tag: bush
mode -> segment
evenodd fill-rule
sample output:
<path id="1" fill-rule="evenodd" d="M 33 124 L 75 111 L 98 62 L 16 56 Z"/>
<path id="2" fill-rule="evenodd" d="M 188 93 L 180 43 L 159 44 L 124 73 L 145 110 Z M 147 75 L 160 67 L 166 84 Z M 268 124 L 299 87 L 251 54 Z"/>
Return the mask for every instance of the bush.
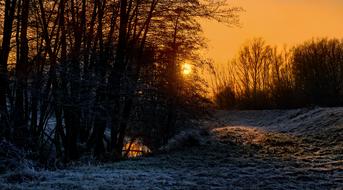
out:
<path id="1" fill-rule="evenodd" d="M 189 147 L 195 146 L 199 146 L 205 144 L 206 138 L 203 137 L 210 134 L 204 129 L 187 129 L 189 130 L 182 131 L 170 139 L 166 145 L 160 148 L 160 151 L 164 152 L 168 152 L 170 151 L 183 149 Z"/>
<path id="2" fill-rule="evenodd" d="M 30 168 L 33 168 L 33 163 L 26 159 L 26 155 L 27 153 L 23 150 L 18 148 L 14 145 L 10 143 L 3 139 L 1 140 L 0 141 L 0 174 L 8 172 L 8 171 L 23 170 Z"/>

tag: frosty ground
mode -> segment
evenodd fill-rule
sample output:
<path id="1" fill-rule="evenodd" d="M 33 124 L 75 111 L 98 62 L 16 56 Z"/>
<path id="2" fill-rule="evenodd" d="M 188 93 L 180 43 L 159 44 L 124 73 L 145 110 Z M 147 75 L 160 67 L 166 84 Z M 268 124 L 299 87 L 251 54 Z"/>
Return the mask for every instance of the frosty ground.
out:
<path id="1" fill-rule="evenodd" d="M 0 189 L 138 189 L 289 189 L 343 189 L 343 108 L 314 108 L 312 109 L 249 111 L 217 111 L 211 119 L 199 122 L 199 129 L 191 129 L 183 132 L 175 137 L 165 149 L 165 153 L 115 163 L 96 166 L 76 166 L 64 170 L 50 171 L 38 171 L 31 168 L 2 174 L 0 178 Z"/>

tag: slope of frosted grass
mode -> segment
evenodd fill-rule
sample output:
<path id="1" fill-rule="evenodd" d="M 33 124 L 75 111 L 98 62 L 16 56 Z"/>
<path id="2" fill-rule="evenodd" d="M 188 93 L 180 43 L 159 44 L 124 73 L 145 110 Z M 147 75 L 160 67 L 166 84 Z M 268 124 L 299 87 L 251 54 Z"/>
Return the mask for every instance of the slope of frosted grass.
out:
<path id="1" fill-rule="evenodd" d="M 206 122 L 207 127 L 211 129 L 210 136 L 194 131 L 176 136 L 165 153 L 158 155 L 125 161 L 117 163 L 94 166 L 71 167 L 65 170 L 49 171 L 19 171 L 6 174 L 0 177 L 0 189 L 262 189 L 343 189 L 343 159 L 340 122 L 343 108 L 317 108 L 313 110 L 304 109 L 281 111 L 266 111 L 218 112 L 213 120 Z M 188 145 L 178 141 L 185 141 L 185 137 L 198 140 L 202 143 L 192 144 L 197 146 L 177 147 Z M 16 174 L 24 173 L 28 178 L 19 182 L 7 180 Z M 317 132 L 321 130 L 324 131 L 325 136 L 319 136 L 324 132 Z"/>

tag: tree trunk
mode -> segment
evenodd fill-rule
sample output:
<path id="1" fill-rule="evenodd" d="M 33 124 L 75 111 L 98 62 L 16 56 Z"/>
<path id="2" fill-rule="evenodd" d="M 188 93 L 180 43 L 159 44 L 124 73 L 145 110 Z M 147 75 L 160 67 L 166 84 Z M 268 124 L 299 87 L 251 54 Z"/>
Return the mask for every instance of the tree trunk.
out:
<path id="1" fill-rule="evenodd" d="M 127 31 L 128 17 L 127 10 L 128 0 L 120 0 L 120 22 L 119 31 L 118 44 L 116 53 L 115 64 L 111 74 L 110 83 L 110 98 L 113 99 L 114 104 L 112 117 L 111 138 L 110 150 L 113 150 L 117 143 L 117 135 L 119 129 L 120 115 L 120 95 L 121 81 L 123 73 L 125 69 L 125 54 L 127 43 Z M 117 156 L 121 157 L 121 150 L 115 153 Z"/>
<path id="2" fill-rule="evenodd" d="M 0 124 L 4 126 L 0 126 L 5 128 L 9 127 L 7 125 L 8 121 L 6 120 L 7 110 L 7 104 L 6 97 L 7 99 L 8 79 L 8 69 L 7 71 L 8 60 L 10 49 L 10 42 L 12 34 L 12 28 L 14 17 L 16 4 L 17 0 L 6 0 L 5 3 L 5 9 L 4 26 L 3 33 L 2 46 L 0 52 Z M 7 129 L 2 128 L 1 131 L 2 129 L 6 133 Z"/>
<path id="3" fill-rule="evenodd" d="M 19 61 L 17 62 L 16 69 L 16 75 L 17 81 L 16 90 L 15 113 L 14 112 L 15 123 L 15 127 L 21 130 L 14 133 L 19 133 L 22 129 L 23 126 L 27 124 L 27 121 L 25 121 L 26 115 L 29 113 L 25 113 L 26 108 L 25 110 L 26 105 L 24 105 L 24 91 L 26 90 L 27 82 L 27 77 L 28 55 L 28 47 L 27 30 L 28 24 L 29 4 L 29 0 L 22 0 L 21 7 L 21 13 L 20 22 L 17 23 L 19 24 L 20 23 L 20 42 Z"/>

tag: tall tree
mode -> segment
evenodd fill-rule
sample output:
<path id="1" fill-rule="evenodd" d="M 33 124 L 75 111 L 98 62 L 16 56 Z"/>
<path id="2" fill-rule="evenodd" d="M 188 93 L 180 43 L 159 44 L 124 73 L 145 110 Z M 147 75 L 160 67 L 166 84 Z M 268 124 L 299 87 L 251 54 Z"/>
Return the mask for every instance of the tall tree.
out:
<path id="1" fill-rule="evenodd" d="M 6 120 L 7 108 L 7 103 L 6 98 L 7 100 L 8 78 L 8 69 L 7 71 L 9 52 L 10 54 L 12 31 L 13 22 L 16 8 L 17 1 L 15 0 L 6 0 L 5 3 L 5 14 L 4 19 L 3 34 L 2 45 L 0 51 L 0 115 L 1 113 L 0 121 L 2 125 L 6 126 L 9 122 Z"/>
<path id="2" fill-rule="evenodd" d="M 15 68 L 16 72 L 16 80 L 17 78 L 16 91 L 15 114 L 15 127 L 19 127 L 22 131 L 24 129 L 20 127 L 26 126 L 28 119 L 28 111 L 27 107 L 28 107 L 27 103 L 28 102 L 24 103 L 24 95 L 27 87 L 27 82 L 28 54 L 29 50 L 27 33 L 28 27 L 28 21 L 30 4 L 30 0 L 21 0 L 19 5 L 21 8 L 20 18 L 17 24 L 20 28 L 20 44 L 16 44 L 20 47 L 18 54 L 19 59 Z M 19 131 L 15 132 L 19 134 Z"/>

